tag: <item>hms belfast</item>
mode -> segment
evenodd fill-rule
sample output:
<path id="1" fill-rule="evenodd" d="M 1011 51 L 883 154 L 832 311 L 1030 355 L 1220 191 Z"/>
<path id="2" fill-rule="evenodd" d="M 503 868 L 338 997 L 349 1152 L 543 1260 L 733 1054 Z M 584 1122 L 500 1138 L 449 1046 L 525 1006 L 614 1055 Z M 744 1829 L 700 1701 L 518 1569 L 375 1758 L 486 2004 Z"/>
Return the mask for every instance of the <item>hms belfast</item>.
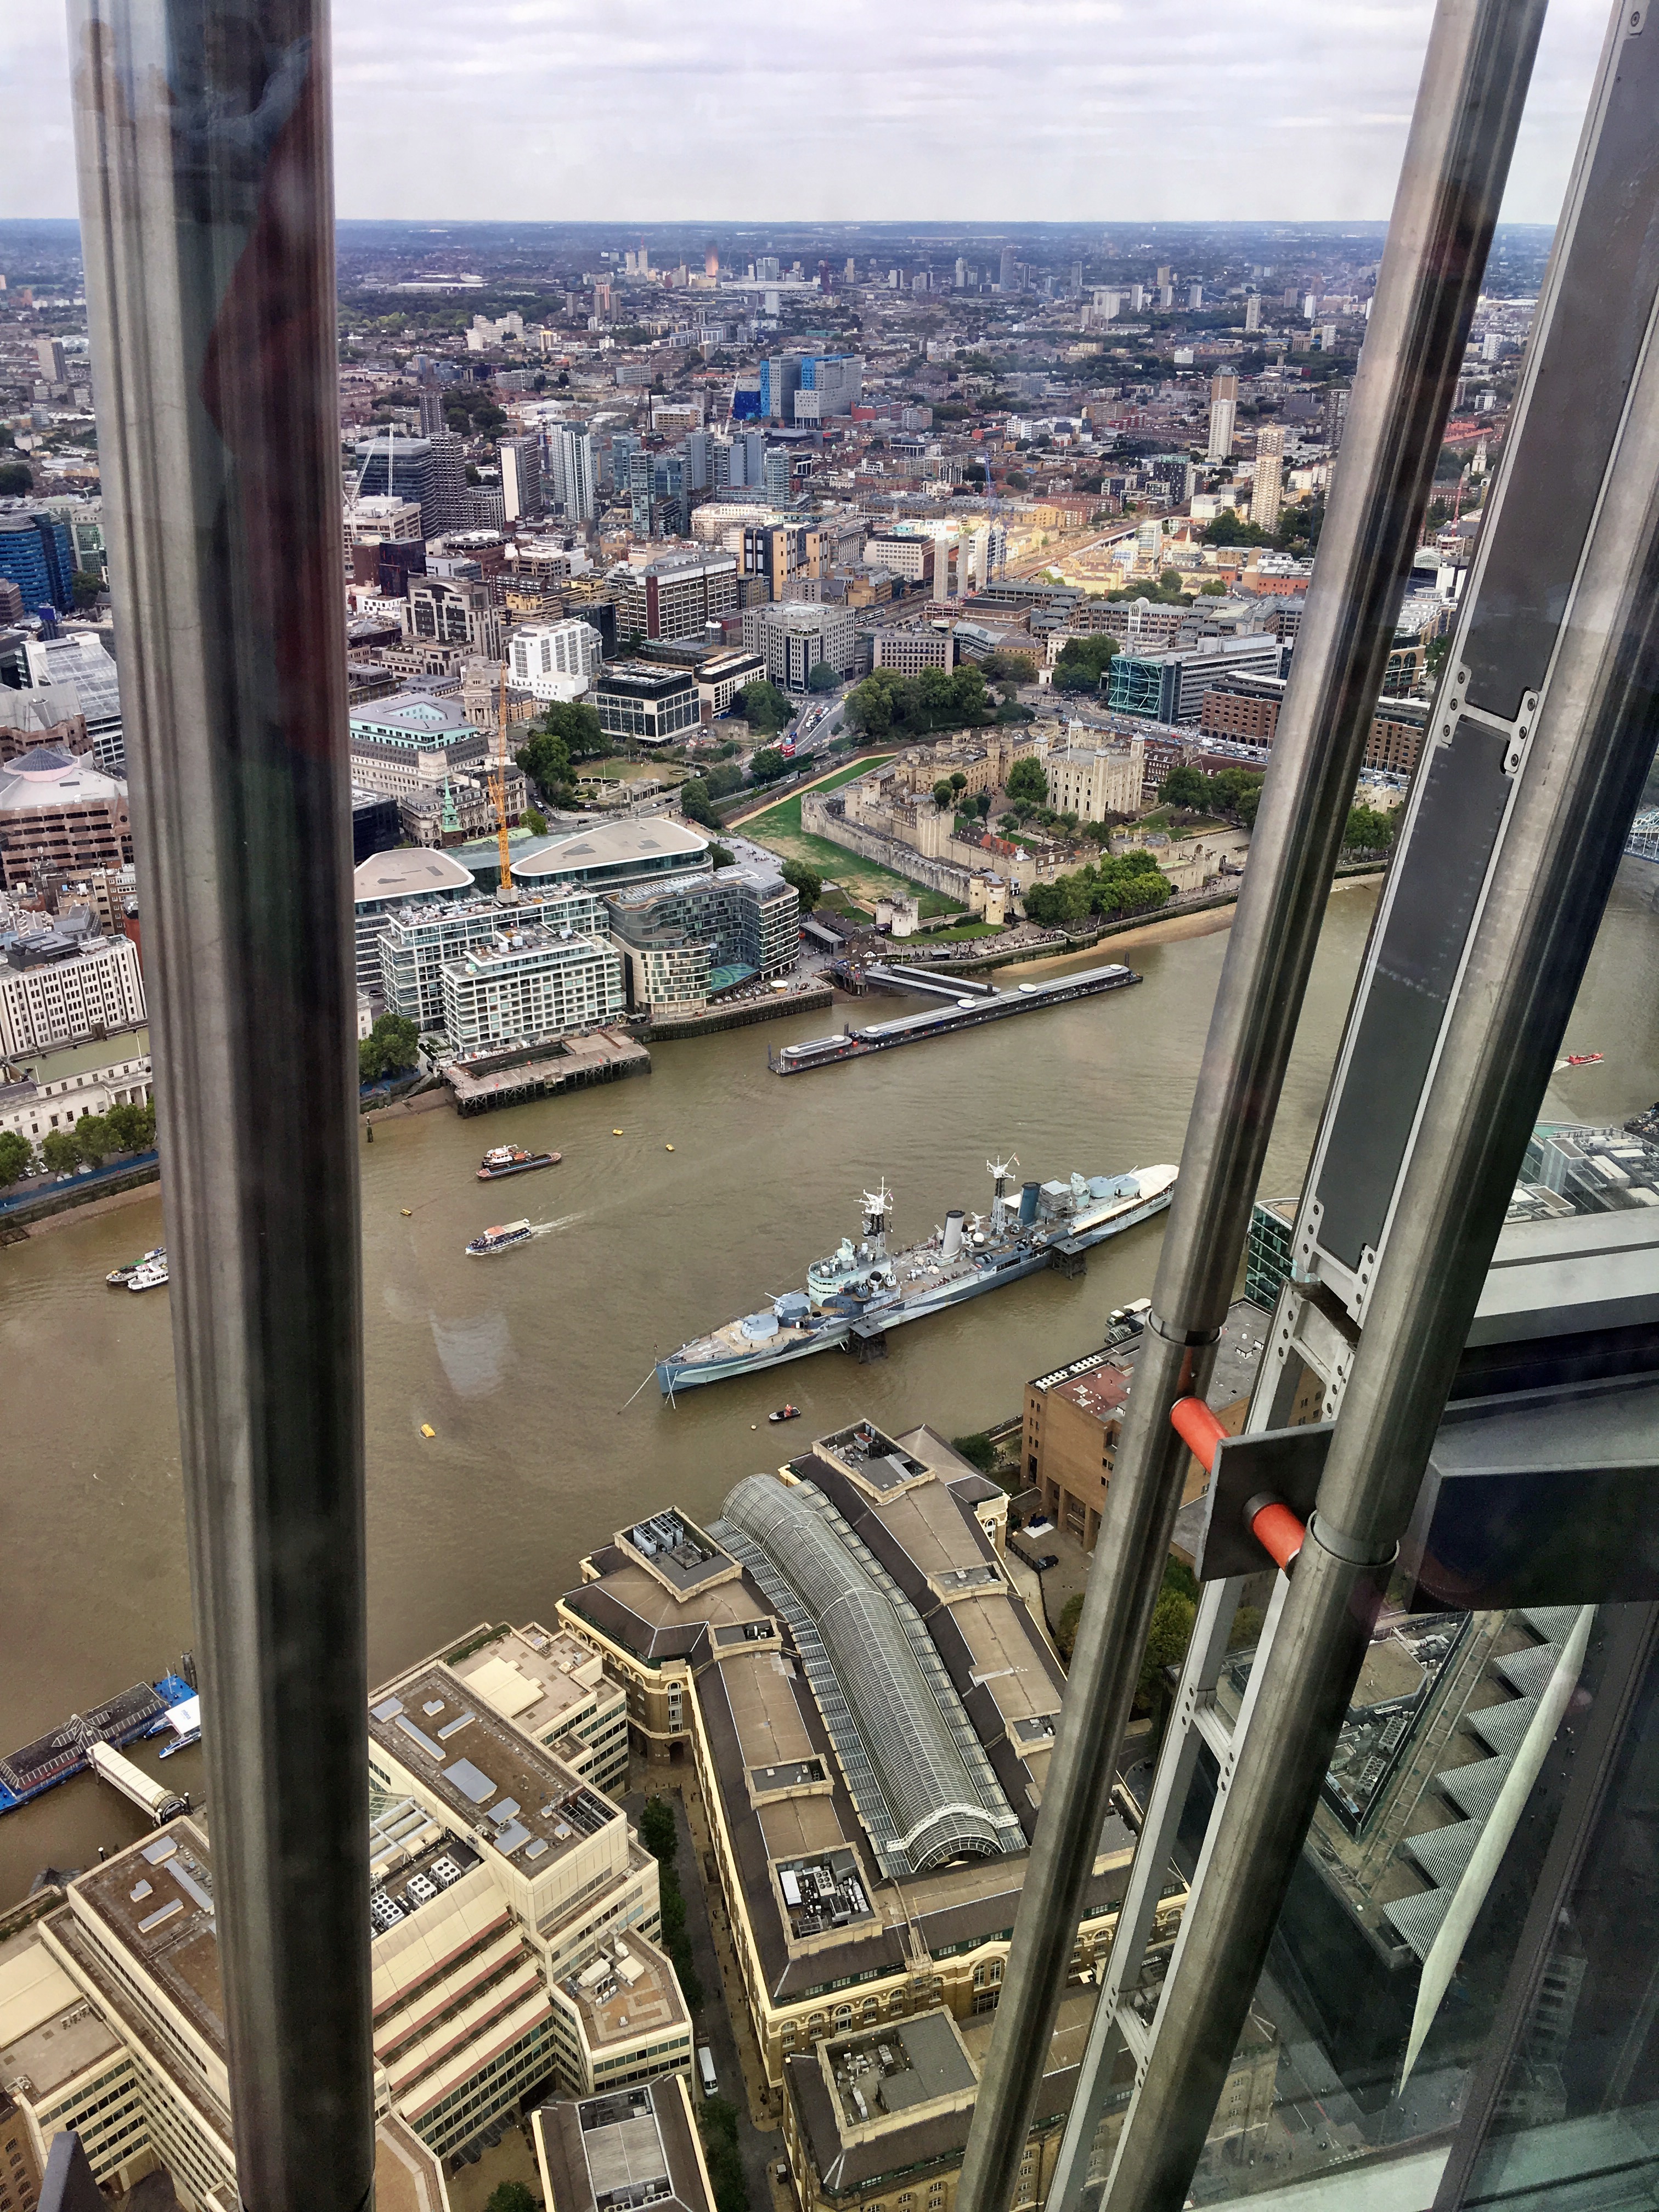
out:
<path id="1" fill-rule="evenodd" d="M 1013 1159 L 987 1164 L 995 1190 L 988 1217 L 953 1210 L 925 1240 L 890 1250 L 887 1224 L 895 1198 L 885 1184 L 864 1194 L 861 1239 L 844 1238 L 836 1250 L 808 1267 L 805 1289 L 775 1296 L 767 1308 L 739 1317 L 690 1341 L 657 1364 L 657 1379 L 665 1398 L 693 1386 L 743 1376 L 890 1330 L 1006 1285 L 1046 1267 L 1080 1273 L 1086 1249 L 1167 1208 L 1178 1176 L 1175 1165 L 1159 1164 L 1119 1176 L 1024 1183 L 1015 1199 L 1007 1191 Z"/>

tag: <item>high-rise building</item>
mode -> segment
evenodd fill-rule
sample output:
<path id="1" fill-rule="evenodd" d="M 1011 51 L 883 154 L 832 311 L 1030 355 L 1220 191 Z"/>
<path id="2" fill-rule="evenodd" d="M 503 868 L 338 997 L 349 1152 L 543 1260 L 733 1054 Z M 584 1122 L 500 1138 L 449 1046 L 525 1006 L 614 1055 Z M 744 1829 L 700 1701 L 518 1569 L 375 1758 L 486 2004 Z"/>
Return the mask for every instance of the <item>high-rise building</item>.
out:
<path id="1" fill-rule="evenodd" d="M 502 439 L 498 445 L 505 517 L 507 522 L 538 519 L 543 510 L 540 439 L 532 434 Z"/>
<path id="2" fill-rule="evenodd" d="M 720 258 L 718 247 L 711 243 L 705 252 L 705 275 L 711 279 L 718 279 L 720 268 Z"/>
<path id="3" fill-rule="evenodd" d="M 1234 443 L 1238 381 L 1236 373 L 1224 369 L 1217 372 L 1212 381 L 1207 459 L 1212 462 L 1226 460 L 1231 457 Z"/>
<path id="4" fill-rule="evenodd" d="M 1018 267 L 1016 251 L 1012 246 L 1006 246 L 1001 250 L 999 269 L 999 289 L 1006 295 L 1018 289 Z"/>
<path id="5" fill-rule="evenodd" d="M 1174 277 L 1173 264 L 1159 264 L 1156 272 L 1156 283 L 1159 289 L 1172 284 Z"/>
<path id="6" fill-rule="evenodd" d="M 621 590 L 617 623 L 621 636 L 653 640 L 702 637 L 708 623 L 737 610 L 737 556 L 712 547 L 704 552 L 672 554 L 640 566 L 626 565 L 617 569 L 614 580 Z"/>
<path id="7" fill-rule="evenodd" d="M 67 612 L 74 605 L 72 584 L 75 567 L 72 536 L 67 521 L 46 509 L 24 507 L 0 514 L 0 574 L 16 583 L 27 610 L 46 605 Z"/>
<path id="8" fill-rule="evenodd" d="M 551 702 L 569 702 L 584 694 L 603 663 L 602 642 L 599 632 L 586 622 L 573 618 L 556 623 L 527 624 L 514 632 L 509 641 L 508 661 L 511 681 L 516 688 L 530 691 L 535 697 Z"/>
<path id="9" fill-rule="evenodd" d="M 417 396 L 420 434 L 423 437 L 429 438 L 444 431 L 447 427 L 441 388 L 434 385 L 423 384 L 419 389 Z"/>
<path id="10" fill-rule="evenodd" d="M 552 501 L 567 520 L 586 524 L 593 520 L 596 510 L 594 461 L 591 431 L 585 424 L 561 421 L 550 425 L 545 436 Z"/>
<path id="11" fill-rule="evenodd" d="M 427 440 L 430 448 L 428 495 L 422 505 L 423 531 L 428 535 L 438 535 L 469 527 L 472 512 L 465 476 L 465 441 L 460 434 L 441 428 Z"/>
<path id="12" fill-rule="evenodd" d="M 812 667 L 826 663 L 842 678 L 854 672 L 856 655 L 856 624 L 852 612 L 832 604 L 792 601 L 782 604 L 760 604 L 744 611 L 744 646 L 765 656 L 767 678 L 783 689 L 798 693 L 806 690 Z"/>
<path id="13" fill-rule="evenodd" d="M 416 501 L 422 509 L 423 537 L 440 534 L 434 496 L 432 443 L 425 438 L 412 438 L 391 429 L 359 441 L 356 448 L 359 471 L 355 488 L 356 496 L 393 496 Z"/>
<path id="14" fill-rule="evenodd" d="M 1261 330 L 1261 299 L 1259 293 L 1250 293 L 1246 299 L 1244 327 L 1247 332 L 1254 332 Z"/>
<path id="15" fill-rule="evenodd" d="M 1255 467 L 1251 495 L 1250 516 L 1252 523 L 1263 529 L 1274 529 L 1278 526 L 1281 507 L 1285 432 L 1281 427 L 1265 427 L 1257 433 Z"/>
<path id="16" fill-rule="evenodd" d="M 1202 310 L 1204 304 L 1204 289 L 1201 283 L 1194 283 L 1188 287 L 1187 305 L 1188 309 L 1193 311 Z"/>
<path id="17" fill-rule="evenodd" d="M 1174 285 L 1167 283 L 1158 287 L 1158 304 L 1161 308 L 1167 310 L 1172 308 L 1174 304 Z"/>
<path id="18" fill-rule="evenodd" d="M 788 504 L 794 496 L 792 456 L 788 447 L 773 447 L 766 449 L 760 483 L 767 498 L 781 504 Z"/>
<path id="19" fill-rule="evenodd" d="M 68 380 L 68 369 L 64 346 L 59 339 L 44 335 L 36 340 L 36 349 L 40 377 L 49 384 L 65 384 Z"/>

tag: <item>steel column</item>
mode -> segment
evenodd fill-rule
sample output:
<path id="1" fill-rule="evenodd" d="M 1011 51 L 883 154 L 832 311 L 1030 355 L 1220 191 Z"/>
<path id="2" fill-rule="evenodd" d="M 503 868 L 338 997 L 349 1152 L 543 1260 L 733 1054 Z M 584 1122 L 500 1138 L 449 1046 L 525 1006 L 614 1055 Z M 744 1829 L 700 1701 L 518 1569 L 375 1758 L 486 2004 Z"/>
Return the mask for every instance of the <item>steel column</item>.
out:
<path id="1" fill-rule="evenodd" d="M 216 1900 L 240 2196 L 261 2212 L 356 2212 L 371 2197 L 374 2118 L 369 2026 L 365 1600 L 355 1036 L 327 14 L 323 0 L 70 0 L 71 65 L 87 284 L 156 1073 L 184 1476 L 203 1700 Z"/>
<path id="2" fill-rule="evenodd" d="M 1340 462 L 1213 1012 L 1154 1291 L 1152 1315 L 1108 1497 L 1011 1957 L 959 2183 L 959 2212 L 1002 2212 L 1012 2200 L 1177 1508 L 1187 1450 L 1168 1422 L 1176 1399 L 1204 1389 L 1230 1298 L 1349 808 L 1485 266 L 1543 15 L 1543 0 L 1440 0 Z"/>
<path id="3" fill-rule="evenodd" d="M 1650 125 L 1657 52 L 1640 46 L 1642 14 L 1617 10 L 1592 116 L 1591 147 L 1613 87 L 1620 87 L 1617 123 L 1647 139 L 1646 173 L 1632 175 L 1620 150 L 1604 173 L 1646 283 L 1620 299 L 1640 319 L 1629 387 L 1599 384 L 1595 404 L 1613 425 L 1602 475 L 1582 485 L 1583 524 L 1541 549 L 1527 532 L 1528 590 L 1512 589 L 1503 565 L 1514 549 L 1501 501 L 1485 558 L 1504 579 L 1489 608 L 1466 607 L 1434 744 L 1484 743 L 1512 792 L 1459 936 L 1449 906 L 1443 954 L 1456 961 L 1380 1255 L 1372 1247 L 1348 1284 L 1363 1318 L 1313 1518 L 1273 1644 L 1255 1662 L 1263 1680 L 1251 1729 L 1237 1739 L 1236 1776 L 1209 1842 L 1208 1873 L 1190 1909 L 1108 2197 L 1110 2212 L 1164 2212 L 1185 2198 L 1368 1643 L 1379 1586 L 1410 1514 L 1553 1059 L 1595 935 L 1659 727 L 1659 356 L 1654 343 L 1656 255 L 1645 244 L 1659 193 L 1659 144 Z M 1551 615 L 1547 667 L 1509 724 L 1467 697 L 1495 623 L 1508 631 L 1534 605 Z M 1601 258 L 1619 243 L 1601 223 L 1578 222 L 1580 198 L 1563 222 L 1583 261 L 1558 268 L 1546 305 L 1559 301 L 1568 281 L 1593 291 Z M 1559 427 L 1554 413 L 1534 417 L 1505 461 L 1504 501 L 1540 489 L 1525 464 L 1547 462 Z M 1541 327 L 1527 399 L 1549 372 Z M 1446 831 L 1434 822 L 1419 783 L 1425 842 Z M 1344 1109 L 1340 1090 L 1327 1112 L 1328 1133 Z"/>

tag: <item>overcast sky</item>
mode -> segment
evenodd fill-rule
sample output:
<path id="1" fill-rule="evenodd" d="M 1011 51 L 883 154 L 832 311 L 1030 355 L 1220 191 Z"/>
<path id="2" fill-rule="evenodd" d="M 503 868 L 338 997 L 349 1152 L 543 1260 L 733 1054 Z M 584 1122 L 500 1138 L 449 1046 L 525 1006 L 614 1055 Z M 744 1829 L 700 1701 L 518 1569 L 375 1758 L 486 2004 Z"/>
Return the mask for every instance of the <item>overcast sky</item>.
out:
<path id="1" fill-rule="evenodd" d="M 1337 220 L 1387 216 L 1431 15 L 1421 0 L 1045 0 L 1041 7 L 989 0 L 848 0 L 815 10 L 731 0 L 677 7 L 659 0 L 401 0 L 396 8 L 335 0 L 338 212 L 344 217 L 642 221 L 770 219 L 970 221 Z M 0 7 L 0 112 L 8 151 L 0 216 L 66 216 L 76 211 L 62 7 Z M 1554 220 L 1607 16 L 1598 0 L 1553 0 L 1504 214 L 1511 221 Z"/>

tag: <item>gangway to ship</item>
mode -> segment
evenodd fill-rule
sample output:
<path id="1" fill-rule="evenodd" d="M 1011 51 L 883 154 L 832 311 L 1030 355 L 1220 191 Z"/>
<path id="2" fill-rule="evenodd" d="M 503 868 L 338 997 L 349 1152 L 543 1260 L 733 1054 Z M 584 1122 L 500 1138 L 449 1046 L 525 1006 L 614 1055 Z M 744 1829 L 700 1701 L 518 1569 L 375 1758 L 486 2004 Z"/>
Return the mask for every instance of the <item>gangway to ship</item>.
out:
<path id="1" fill-rule="evenodd" d="M 153 1826 L 160 1826 L 189 1810 L 189 1800 L 151 1779 L 138 1766 L 105 1742 L 95 1741 L 88 1747 L 88 1758 L 94 1773 L 144 1812 Z"/>

